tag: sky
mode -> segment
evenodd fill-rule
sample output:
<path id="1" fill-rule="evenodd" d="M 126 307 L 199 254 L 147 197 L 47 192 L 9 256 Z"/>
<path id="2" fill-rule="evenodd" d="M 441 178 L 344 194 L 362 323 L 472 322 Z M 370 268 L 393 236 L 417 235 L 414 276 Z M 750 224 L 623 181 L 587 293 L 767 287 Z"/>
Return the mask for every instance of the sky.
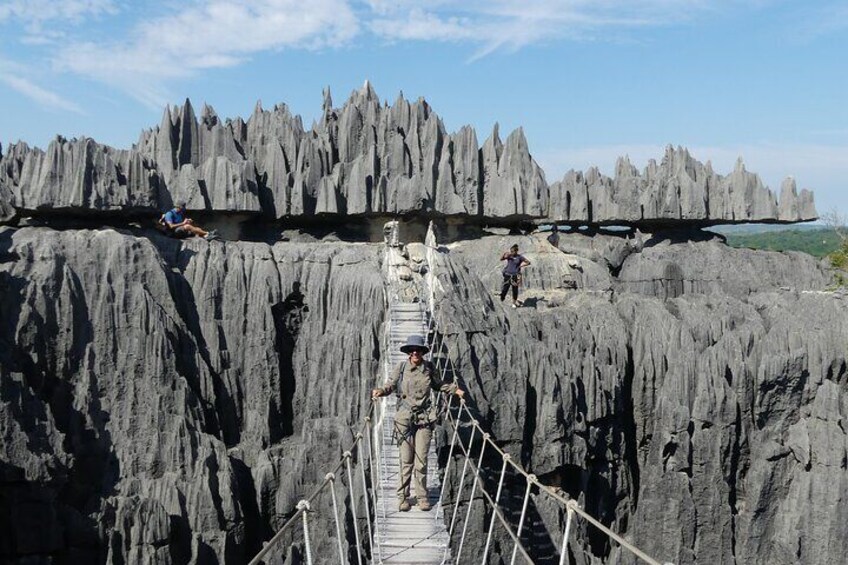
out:
<path id="1" fill-rule="evenodd" d="M 337 107 L 368 79 L 382 98 L 392 103 L 401 91 L 409 99 L 425 98 L 453 132 L 467 123 L 475 127 L 481 144 L 497 122 L 503 139 L 515 128 L 523 126 L 533 156 L 545 170 L 548 183 L 560 179 L 567 170 L 597 166 L 611 176 L 616 158 L 625 154 L 640 169 L 652 158 L 660 160 L 667 144 L 686 146 L 697 160 L 711 161 L 716 172 L 729 173 L 739 157 L 774 190 L 787 175 L 815 193 L 818 211 L 848 213 L 848 2 L 776 0 L 187 0 L 0 0 L 0 144 L 22 141 L 44 148 L 54 136 L 87 137 L 120 148 L 130 148 L 142 130 L 159 124 L 164 107 L 190 98 L 196 108 L 208 102 L 222 118 L 248 117 L 259 100 L 267 108 L 283 101 L 309 125 L 321 115 L 322 89 L 329 87 Z"/>

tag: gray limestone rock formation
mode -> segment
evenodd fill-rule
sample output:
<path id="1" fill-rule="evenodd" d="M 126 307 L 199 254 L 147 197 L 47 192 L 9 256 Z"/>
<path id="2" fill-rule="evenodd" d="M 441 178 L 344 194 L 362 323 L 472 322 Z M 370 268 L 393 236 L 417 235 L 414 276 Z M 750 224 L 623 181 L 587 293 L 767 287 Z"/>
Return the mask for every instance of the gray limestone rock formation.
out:
<path id="1" fill-rule="evenodd" d="M 14 190 L 17 208 L 31 213 L 49 209 L 75 215 L 140 210 L 152 213 L 184 200 L 190 209 L 218 212 L 260 214 L 271 219 L 323 216 L 393 215 L 410 213 L 520 219 L 544 217 L 547 209 L 547 186 L 540 168 L 531 157 L 522 130 L 515 131 L 503 146 L 496 130 L 480 150 L 474 130 L 466 126 L 449 135 L 440 119 L 422 98 L 413 103 L 400 96 L 392 106 L 382 104 L 371 86 L 367 84 L 337 110 L 326 91 L 322 120 L 308 131 L 284 104 L 266 112 L 259 104 L 246 123 L 239 119 L 222 122 L 211 107 L 205 105 L 198 120 L 190 100 L 180 107 L 166 109 L 159 127 L 143 132 L 132 150 L 118 151 L 86 139 L 68 141 L 58 137 L 45 152 L 20 144 L 13 145 L 1 163 L 0 180 Z"/>
<path id="2" fill-rule="evenodd" d="M 159 126 L 144 132 L 131 150 L 116 150 L 85 139 L 52 141 L 45 152 L 18 142 L 0 153 L 0 224 L 34 215 L 44 226 L 0 228 L 0 562 L 233 563 L 250 559 L 333 467 L 369 406 L 368 392 L 381 375 L 385 294 L 383 243 L 373 243 L 394 215 L 418 216 L 398 229 L 404 296 L 411 299 L 425 279 L 433 281 L 439 330 L 473 410 L 500 445 L 528 469 L 653 556 L 682 565 L 724 563 L 837 565 L 847 553 L 848 485 L 848 392 L 848 300 L 833 289 L 829 267 L 803 254 L 731 249 L 721 237 L 692 227 L 740 221 L 795 222 L 815 217 L 812 194 L 785 180 L 779 200 L 740 164 L 725 177 L 673 147 L 640 172 L 622 158 L 612 179 L 593 168 L 548 186 L 520 128 L 501 141 L 497 126 L 481 147 L 472 127 L 451 134 L 424 100 L 382 104 L 368 83 L 338 109 L 326 91 L 321 119 L 309 129 L 283 105 L 255 109 L 250 118 L 221 121 L 208 105 L 197 116 L 191 104 L 167 109 Z M 221 222 L 236 217 L 256 225 L 253 241 L 174 240 L 144 229 L 81 229 L 54 221 L 59 217 L 129 220 L 161 211 L 179 200 Z M 552 564 L 564 518 L 561 510 L 534 497 L 529 519 L 534 561 Z M 575 523 L 569 559 L 579 565 L 633 564 L 633 559 L 582 522 Z M 515 242 L 531 262 L 523 278 L 521 309 L 503 308 L 500 254 Z M 316 561 L 335 559 L 336 537 L 328 500 L 318 500 L 312 520 Z M 482 226 L 504 233 L 532 221 L 594 224 L 590 229 L 525 235 L 489 235 Z M 481 511 L 468 524 L 465 555 L 480 555 L 487 525 Z M 421 216 L 440 220 L 453 241 L 422 244 Z M 296 532 L 284 539 L 271 561 L 298 562 L 303 540 Z M 459 469 L 448 473 L 445 504 L 483 506 L 458 491 Z M 525 486 L 512 476 L 506 482 L 507 516 L 516 520 Z M 352 504 L 364 504 L 360 493 L 342 498 L 345 545 L 353 544 Z M 513 545 L 502 531 L 491 551 L 506 560 Z M 484 486 L 492 493 L 500 461 L 490 460 Z M 291 220 L 293 241 L 278 242 L 280 225 Z M 601 224 L 629 224 L 628 232 L 597 229 Z M 309 220 L 323 230 L 295 232 Z M 439 427 L 436 440 L 443 449 L 448 439 Z"/>
<path id="3" fill-rule="evenodd" d="M 54 211 L 77 214 L 124 214 L 156 208 L 159 204 L 159 186 L 152 162 L 134 151 L 115 150 L 87 138 L 68 140 L 58 137 L 48 145 L 47 150 L 31 149 L 25 144 L 13 144 L 0 161 L 0 183 L 13 192 L 13 205 L 22 211 L 43 213 Z"/>
<path id="4" fill-rule="evenodd" d="M 668 146 L 660 165 L 651 160 L 641 174 L 626 157 L 618 160 L 614 178 L 606 177 L 594 167 L 585 173 L 569 171 L 562 180 L 551 185 L 549 218 L 568 223 L 591 223 L 603 225 L 622 224 L 637 225 L 641 223 L 692 224 L 704 225 L 739 222 L 790 222 L 816 219 L 812 193 L 805 189 L 798 195 L 794 179 L 789 178 L 782 184 L 779 204 L 777 198 L 756 175 L 747 171 L 740 158 L 733 172 L 725 176 L 715 173 L 710 163 L 703 165 L 692 157 L 686 149 Z"/>
<path id="5" fill-rule="evenodd" d="M 330 242 L 275 243 L 180 241 L 119 231 L 0 227 L 0 529 L 0 559 L 14 563 L 38 561 L 200 563 L 243 562 L 253 555 L 333 466 L 368 406 L 368 391 L 378 378 L 383 347 L 384 287 L 381 244 Z M 584 234 L 563 232 L 557 248 L 544 235 L 480 237 L 440 246 L 427 266 L 421 244 L 406 244 L 410 289 L 421 274 L 434 274 L 438 323 L 472 407 L 500 445 L 545 482 L 576 498 L 586 510 L 655 557 L 681 564 L 800 562 L 825 565 L 841 563 L 848 546 L 839 526 L 848 516 L 845 430 L 848 310 L 844 295 L 830 291 L 826 267 L 803 255 L 731 249 L 709 233 Z M 564 516 L 536 497 L 529 513 L 536 562 L 551 562 Z M 499 303 L 500 253 L 514 242 L 529 261 L 519 310 Z M 571 540 L 575 564 L 634 562 L 580 521 Z M 314 550 L 319 560 L 335 558 L 335 536 L 329 510 L 313 516 Z M 487 523 L 475 514 L 464 552 L 479 554 Z M 523 493 L 523 482 L 512 476 L 504 494 L 514 519 Z M 296 534 L 285 539 L 274 560 L 296 556 L 303 541 Z M 445 503 L 455 499 L 459 470 L 449 475 Z M 493 552 L 504 557 L 512 548 L 502 531 Z M 449 440 L 442 429 L 436 435 L 442 446 Z"/>
<path id="6" fill-rule="evenodd" d="M 459 217 L 479 223 L 514 224 L 530 220 L 585 224 L 618 224 L 652 226 L 664 223 L 699 225 L 734 222 L 792 222 L 816 219 L 812 193 L 804 189 L 798 194 L 794 180 L 784 181 L 779 199 L 740 164 L 727 177 L 691 158 L 687 150 L 668 148 L 660 165 L 652 160 L 641 174 L 625 158 L 618 161 L 613 179 L 592 168 L 584 174 L 572 171 L 549 187 L 520 127 L 501 142 L 498 125 L 480 147 L 474 129 L 467 126 L 448 134 L 441 119 L 422 98 L 412 103 L 400 95 L 393 105 L 383 104 L 368 83 L 337 109 L 326 90 L 321 120 L 306 131 L 301 120 L 281 104 L 266 112 L 259 103 L 246 122 L 239 118 L 223 121 L 205 104 L 198 119 L 191 102 L 165 110 L 159 126 L 143 132 L 131 150 L 117 150 L 86 138 L 67 140 L 58 136 L 44 151 L 17 142 L 0 159 L 0 183 L 13 193 L 13 206 L 28 215 L 102 216 L 153 215 L 182 200 L 192 209 L 214 214 L 243 214 L 273 220 L 297 220 L 417 214 L 428 218 Z"/>
<path id="7" fill-rule="evenodd" d="M 12 204 L 13 198 L 12 192 L 4 184 L 0 183 L 0 222 L 4 222 L 12 220 L 16 214 L 16 210 Z"/>
<path id="8" fill-rule="evenodd" d="M 594 515 L 659 560 L 680 563 L 840 563 L 848 546 L 838 527 L 848 514 L 844 498 L 848 436 L 839 424 L 846 402 L 848 307 L 843 295 L 826 291 L 830 277 L 813 259 L 797 255 L 729 249 L 717 240 L 683 241 L 654 236 L 625 259 L 613 293 L 580 290 L 562 295 L 555 282 L 563 260 L 537 240 L 517 240 L 529 261 L 523 309 L 502 309 L 486 274 L 509 240 L 494 238 L 455 244 L 434 271 L 444 291 L 439 319 L 476 409 L 498 440 L 546 483 L 563 489 Z M 571 552 L 575 563 L 636 562 L 579 521 Z M 565 518 L 538 498 L 530 529 L 536 531 L 537 562 L 549 563 Z M 602 255 L 571 242 L 584 263 L 606 263 Z M 471 552 L 482 549 L 485 527 L 466 537 Z M 666 270 L 681 273 L 675 292 L 668 292 Z M 519 504 L 524 483 L 516 479 L 510 491 Z M 539 534 L 541 523 L 553 528 L 552 537 Z M 495 478 L 501 462 L 493 460 L 489 465 Z"/>
<path id="9" fill-rule="evenodd" d="M 383 315 L 378 247 L 337 244 L 234 244 L 145 239 L 114 231 L 55 231 L 46 228 L 0 229 L 0 455 L 0 557 L 3 561 L 65 555 L 78 562 L 245 562 L 258 550 L 259 540 L 280 526 L 299 497 L 323 479 L 323 471 L 337 461 L 339 444 L 350 439 L 348 424 L 361 418 L 379 361 L 378 333 Z M 300 282 L 306 308 L 285 307 L 294 282 Z"/>

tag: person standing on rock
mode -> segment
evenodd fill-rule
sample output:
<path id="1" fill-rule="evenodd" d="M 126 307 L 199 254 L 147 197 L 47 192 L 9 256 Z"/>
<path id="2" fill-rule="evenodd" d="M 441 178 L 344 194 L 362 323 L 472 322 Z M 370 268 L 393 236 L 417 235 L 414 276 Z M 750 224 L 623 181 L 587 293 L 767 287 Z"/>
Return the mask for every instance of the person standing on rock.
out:
<path id="1" fill-rule="evenodd" d="M 530 261 L 523 256 L 519 254 L 519 248 L 518 244 L 513 244 L 509 251 L 502 254 L 501 261 L 506 261 L 506 264 L 502 272 L 503 276 L 503 284 L 500 297 L 502 303 L 511 287 L 513 300 L 513 308 L 519 307 L 518 295 L 519 287 L 521 283 L 521 269 L 526 266 L 530 265 Z"/>
<path id="2" fill-rule="evenodd" d="M 422 336 L 410 336 L 400 350 L 408 355 L 408 359 L 395 366 L 389 381 L 384 387 L 372 389 L 372 398 L 378 398 L 396 392 L 398 399 L 398 406 L 395 418 L 394 436 L 399 443 L 400 451 L 400 477 L 397 493 L 400 511 L 411 510 L 408 499 L 410 492 L 410 483 L 414 484 L 414 489 L 419 509 L 423 511 L 429 511 L 431 506 L 427 497 L 427 456 L 434 426 L 437 416 L 436 409 L 431 400 L 431 390 L 455 394 L 461 398 L 466 394 L 456 384 L 442 382 L 432 363 L 425 360 L 424 356 L 429 350 Z M 415 475 L 413 479 L 413 463 Z"/>
<path id="3" fill-rule="evenodd" d="M 559 244 L 560 237 L 558 227 L 555 223 L 551 229 L 551 233 L 548 235 L 547 240 L 551 245 L 558 248 Z"/>
<path id="4" fill-rule="evenodd" d="M 208 232 L 198 226 L 194 225 L 193 220 L 186 216 L 186 204 L 181 202 L 175 207 L 161 216 L 160 222 L 166 229 L 171 236 L 180 239 L 193 236 L 203 237 L 207 239 L 213 239 L 217 236 L 212 232 Z"/>

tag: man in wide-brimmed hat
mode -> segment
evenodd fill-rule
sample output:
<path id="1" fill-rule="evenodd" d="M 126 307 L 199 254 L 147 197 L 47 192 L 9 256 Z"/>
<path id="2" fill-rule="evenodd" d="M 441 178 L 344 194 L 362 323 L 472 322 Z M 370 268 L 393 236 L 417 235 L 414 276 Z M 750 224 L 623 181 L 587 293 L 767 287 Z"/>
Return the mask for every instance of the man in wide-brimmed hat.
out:
<path id="1" fill-rule="evenodd" d="M 400 362 L 394 369 L 390 380 L 384 387 L 372 389 L 372 397 L 376 398 L 396 392 L 398 397 L 398 407 L 395 419 L 395 431 L 400 447 L 400 480 L 397 492 L 400 511 L 407 511 L 411 508 L 408 501 L 414 461 L 415 478 L 413 482 L 419 508 L 425 511 L 430 509 L 427 493 L 426 479 L 427 457 L 433 429 L 437 416 L 436 409 L 431 400 L 431 390 L 457 394 L 461 399 L 465 394 L 455 383 L 443 383 L 431 362 L 424 360 L 424 356 L 429 350 L 422 336 L 410 336 L 400 350 L 409 356 L 407 360 Z"/>

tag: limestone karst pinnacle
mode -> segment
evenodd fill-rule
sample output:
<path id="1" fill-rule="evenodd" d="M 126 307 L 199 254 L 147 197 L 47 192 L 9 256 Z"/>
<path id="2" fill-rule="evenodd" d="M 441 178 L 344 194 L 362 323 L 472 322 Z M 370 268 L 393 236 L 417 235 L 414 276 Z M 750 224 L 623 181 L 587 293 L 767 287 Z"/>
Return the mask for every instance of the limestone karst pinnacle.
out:
<path id="1" fill-rule="evenodd" d="M 221 121 L 211 106 L 204 104 L 198 120 L 191 102 L 165 109 L 159 126 L 143 131 L 131 150 L 118 150 L 86 138 L 53 140 L 45 151 L 22 143 L 12 144 L 0 159 L 1 206 L 33 215 L 46 210 L 74 215 L 154 214 L 179 200 L 211 213 L 245 213 L 273 220 L 314 216 L 344 217 L 416 214 L 428 217 L 455 216 L 481 222 L 507 223 L 524 220 L 550 220 L 576 224 L 710 224 L 734 222 L 792 222 L 816 219 L 812 193 L 785 181 L 778 197 L 740 163 L 724 177 L 693 158 L 685 148 L 668 146 L 660 164 L 650 161 L 641 173 L 626 159 L 620 160 L 611 179 L 594 168 L 584 172 L 570 171 L 549 186 L 521 127 L 501 141 L 497 125 L 480 146 L 475 130 L 467 126 L 449 134 L 440 118 L 423 98 L 412 102 L 400 95 L 392 105 L 382 103 L 368 80 L 339 108 L 334 108 L 329 88 L 324 90 L 321 120 L 307 131 L 283 103 L 265 111 L 259 101 L 246 122 L 239 118 Z"/>

